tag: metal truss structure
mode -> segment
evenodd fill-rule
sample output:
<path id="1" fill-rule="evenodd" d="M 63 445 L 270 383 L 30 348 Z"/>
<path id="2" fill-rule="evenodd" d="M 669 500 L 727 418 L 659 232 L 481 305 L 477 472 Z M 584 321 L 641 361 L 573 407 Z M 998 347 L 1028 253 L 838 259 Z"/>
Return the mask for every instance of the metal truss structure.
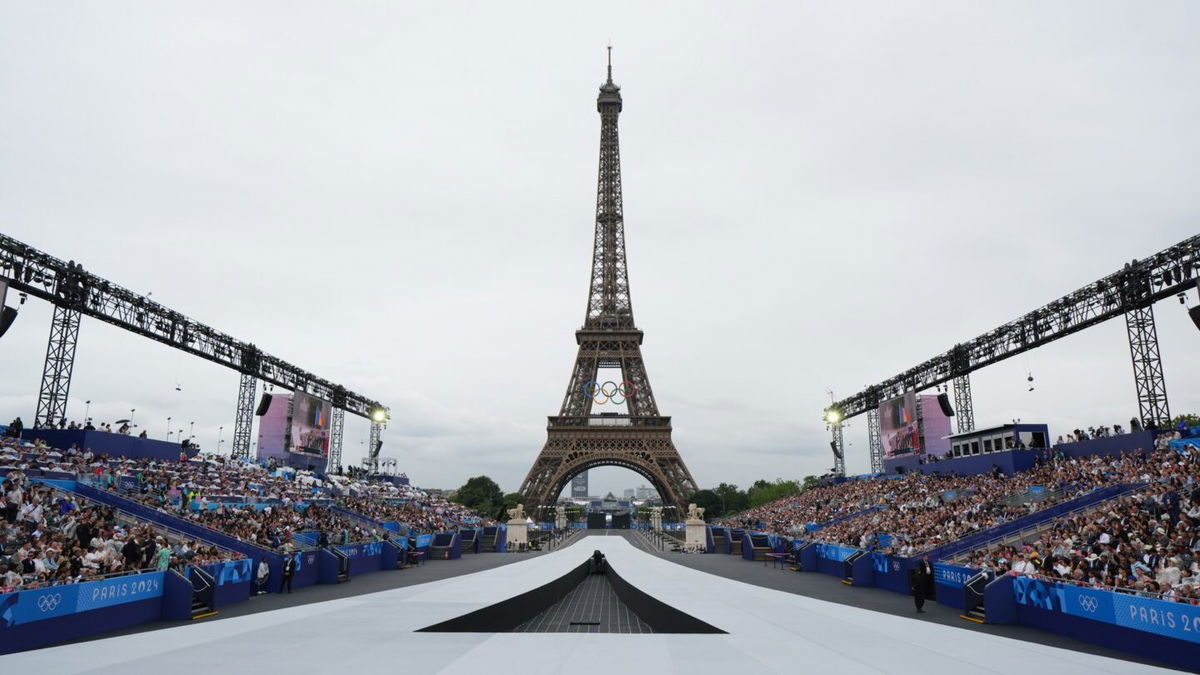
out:
<path id="1" fill-rule="evenodd" d="M 329 401 L 336 407 L 362 417 L 387 419 L 388 409 L 377 401 L 367 398 L 260 350 L 255 345 L 241 341 L 85 270 L 73 261 L 64 261 L 0 233 L 0 279 L 16 290 L 53 303 L 56 307 L 36 421 L 51 423 L 64 417 L 80 316 L 88 316 L 233 369 L 242 374 L 234 442 L 234 452 L 249 452 L 249 424 L 243 424 L 242 413 L 246 409 L 253 413 L 253 386 L 246 383 L 248 377 Z"/>
<path id="2" fill-rule="evenodd" d="M 845 476 L 845 456 L 844 433 L 844 424 L 839 422 L 828 425 L 832 436 L 832 448 L 835 460 L 835 465 L 832 473 L 838 476 Z"/>
<path id="3" fill-rule="evenodd" d="M 1152 305 L 1131 310 L 1125 314 L 1127 333 L 1131 352 L 1135 384 L 1139 406 L 1140 420 L 1144 427 L 1170 428 L 1171 420 Z"/>
<path id="4" fill-rule="evenodd" d="M 368 454 L 366 465 L 372 473 L 377 473 L 379 469 L 379 454 L 381 446 L 381 434 L 383 425 L 372 421 L 370 429 L 368 444 L 369 445 Z"/>
<path id="5" fill-rule="evenodd" d="M 251 373 L 241 373 L 238 400 L 236 411 L 231 453 L 234 458 L 248 459 L 252 456 L 250 452 L 257 385 L 257 379 Z"/>
<path id="6" fill-rule="evenodd" d="M 1126 315 L 1137 383 L 1140 413 L 1144 421 L 1157 421 L 1167 414 L 1166 396 L 1152 315 L 1142 313 L 1156 302 L 1191 289 L 1200 268 L 1200 238 L 1198 234 L 1147 258 L 1130 262 L 1120 270 L 968 342 L 956 345 L 948 351 L 845 399 L 834 402 L 825 412 L 834 413 L 843 420 L 877 408 L 881 403 L 910 391 L 921 391 L 965 376 L 984 367 L 1031 350 L 1116 317 Z M 965 425 L 956 385 L 960 429 Z M 974 427 L 972 410 L 970 426 Z"/>
<path id="7" fill-rule="evenodd" d="M 342 455 L 344 428 L 344 411 L 342 408 L 334 407 L 331 415 L 330 434 L 330 449 L 327 470 L 331 472 L 339 470 L 342 465 Z"/>
<path id="8" fill-rule="evenodd" d="M 602 120 L 594 246 L 587 309 L 583 326 L 576 334 L 578 352 L 559 414 L 549 418 L 547 441 L 519 490 L 526 500 L 526 508 L 552 504 L 575 475 L 599 466 L 620 466 L 635 471 L 652 483 L 665 503 L 685 507 L 685 501 L 698 488 L 672 441 L 670 417 L 660 415 L 640 352 L 644 334 L 634 324 L 626 262 L 618 124 L 622 101 L 619 87 L 612 82 L 611 51 L 607 81 L 601 86 L 596 106 Z M 627 412 L 594 414 L 593 404 L 598 393 L 609 399 L 608 393 L 618 394 Z M 598 383 L 598 373 L 601 368 L 620 368 L 621 383 Z M 614 391 L 600 391 L 605 385 Z"/>
<path id="9" fill-rule="evenodd" d="M 870 450 L 871 473 L 881 473 L 885 470 L 883 462 L 884 454 L 881 435 L 879 409 L 875 408 L 867 412 L 868 428 L 868 438 Z M 844 452 L 843 454 L 843 472 L 844 470 Z"/>
<path id="10" fill-rule="evenodd" d="M 969 374 L 964 374 L 953 379 L 953 383 L 955 407 L 955 413 L 957 425 L 957 433 L 963 433 L 975 430 L 973 410 L 973 401 Z"/>
<path id="11" fill-rule="evenodd" d="M 66 418 L 66 409 L 81 318 L 80 312 L 71 305 L 55 305 L 34 422 L 34 428 L 63 426 Z"/>

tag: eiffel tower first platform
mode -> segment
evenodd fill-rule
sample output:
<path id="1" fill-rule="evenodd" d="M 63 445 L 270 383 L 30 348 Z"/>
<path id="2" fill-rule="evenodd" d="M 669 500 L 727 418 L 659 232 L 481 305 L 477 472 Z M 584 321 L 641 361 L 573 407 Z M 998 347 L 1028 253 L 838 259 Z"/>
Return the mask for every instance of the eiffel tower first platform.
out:
<path id="1" fill-rule="evenodd" d="M 634 325 L 625 253 L 618 123 L 622 105 L 621 89 L 613 83 L 610 49 L 607 81 L 601 86 L 596 105 L 602 122 L 592 271 L 584 326 L 575 332 L 578 352 L 559 415 L 549 417 L 547 440 L 519 490 L 528 505 L 551 505 L 574 475 L 598 466 L 619 466 L 644 476 L 658 491 L 664 503 L 683 507 L 697 486 L 672 441 L 671 417 L 660 415 L 640 351 L 644 333 Z M 625 408 L 624 413 L 594 413 L 593 404 L 611 402 Z M 599 382 L 599 370 L 620 368 L 622 381 Z"/>

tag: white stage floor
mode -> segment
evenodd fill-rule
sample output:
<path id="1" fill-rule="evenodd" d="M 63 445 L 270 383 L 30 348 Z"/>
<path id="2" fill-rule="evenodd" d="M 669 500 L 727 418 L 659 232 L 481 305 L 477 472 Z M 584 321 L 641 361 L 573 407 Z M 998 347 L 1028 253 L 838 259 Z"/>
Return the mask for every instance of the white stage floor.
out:
<path id="1" fill-rule="evenodd" d="M 1039 673 L 1068 674 L 1174 672 L 1143 665 L 884 614 L 749 585 L 686 568 L 638 550 L 621 537 L 589 536 L 560 551 L 474 574 L 372 594 L 0 657 L 0 671 L 16 673 L 160 673 L 181 669 L 194 672 L 355 673 L 388 671 L 429 673 L 625 673 L 629 672 L 730 673 L 948 673 Z M 623 578 L 646 593 L 729 633 L 725 635 L 640 634 L 418 633 L 413 631 L 494 603 L 545 584 L 580 564 L 594 549 L 600 549 Z"/>

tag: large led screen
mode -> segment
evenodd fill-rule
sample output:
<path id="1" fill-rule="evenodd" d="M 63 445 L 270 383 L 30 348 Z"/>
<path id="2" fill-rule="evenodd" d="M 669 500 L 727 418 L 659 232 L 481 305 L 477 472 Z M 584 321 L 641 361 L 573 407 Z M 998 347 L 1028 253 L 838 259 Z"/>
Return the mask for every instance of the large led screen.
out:
<path id="1" fill-rule="evenodd" d="M 886 402 L 880 407 L 880 432 L 886 458 L 921 452 L 921 443 L 917 415 L 916 395 L 911 392 Z"/>
<path id="2" fill-rule="evenodd" d="M 298 392 L 293 395 L 291 430 L 291 451 L 327 456 L 329 447 L 331 403 Z"/>

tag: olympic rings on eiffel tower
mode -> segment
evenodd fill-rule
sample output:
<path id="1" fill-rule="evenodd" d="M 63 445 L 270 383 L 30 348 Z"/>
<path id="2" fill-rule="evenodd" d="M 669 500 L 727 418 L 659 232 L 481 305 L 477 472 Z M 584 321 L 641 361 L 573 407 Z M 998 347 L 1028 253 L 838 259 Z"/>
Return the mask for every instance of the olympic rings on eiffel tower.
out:
<path id="1" fill-rule="evenodd" d="M 591 397 L 596 404 L 602 405 L 610 402 L 616 405 L 623 404 L 635 395 L 636 387 L 632 381 L 626 380 L 619 383 L 611 381 L 606 381 L 602 383 L 595 381 L 590 381 L 584 384 L 582 390 L 585 396 Z"/>

